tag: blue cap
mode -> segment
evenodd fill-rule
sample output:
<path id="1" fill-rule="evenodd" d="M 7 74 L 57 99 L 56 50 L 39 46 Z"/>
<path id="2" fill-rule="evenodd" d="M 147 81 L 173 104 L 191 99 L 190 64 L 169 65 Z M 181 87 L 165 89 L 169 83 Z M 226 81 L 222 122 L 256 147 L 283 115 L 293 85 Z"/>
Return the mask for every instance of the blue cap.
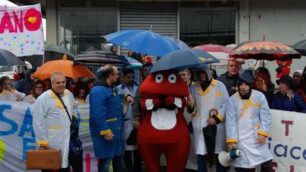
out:
<path id="1" fill-rule="evenodd" d="M 245 70 L 239 75 L 239 79 L 251 85 L 253 84 L 254 80 L 253 71 L 251 70 Z"/>

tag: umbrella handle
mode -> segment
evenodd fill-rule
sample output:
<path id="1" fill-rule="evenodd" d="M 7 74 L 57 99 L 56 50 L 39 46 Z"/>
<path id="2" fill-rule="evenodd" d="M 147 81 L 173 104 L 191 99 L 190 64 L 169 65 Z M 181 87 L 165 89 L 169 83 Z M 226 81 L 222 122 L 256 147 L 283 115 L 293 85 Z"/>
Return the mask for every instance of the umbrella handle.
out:
<path id="1" fill-rule="evenodd" d="M 214 115 L 217 115 L 218 114 L 218 110 L 214 108 L 210 109 L 208 116 L 209 114 L 209 118 L 210 118 Z"/>

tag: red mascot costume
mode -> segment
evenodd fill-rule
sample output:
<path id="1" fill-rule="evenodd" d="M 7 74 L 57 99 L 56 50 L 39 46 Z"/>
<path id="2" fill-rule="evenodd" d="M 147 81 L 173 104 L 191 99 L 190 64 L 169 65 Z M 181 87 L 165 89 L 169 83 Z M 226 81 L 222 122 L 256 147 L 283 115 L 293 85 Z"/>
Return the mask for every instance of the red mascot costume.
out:
<path id="1" fill-rule="evenodd" d="M 140 88 L 142 115 L 137 137 L 137 143 L 141 154 L 145 163 L 146 168 L 148 172 L 160 172 L 160 158 L 162 153 L 165 155 L 167 163 L 167 172 L 181 172 L 184 170 L 188 156 L 190 144 L 190 138 L 186 122 L 183 115 L 186 104 L 186 100 L 185 98 L 189 93 L 187 85 L 183 81 L 175 72 L 165 71 L 164 72 L 156 73 L 150 75 L 145 79 Z"/>

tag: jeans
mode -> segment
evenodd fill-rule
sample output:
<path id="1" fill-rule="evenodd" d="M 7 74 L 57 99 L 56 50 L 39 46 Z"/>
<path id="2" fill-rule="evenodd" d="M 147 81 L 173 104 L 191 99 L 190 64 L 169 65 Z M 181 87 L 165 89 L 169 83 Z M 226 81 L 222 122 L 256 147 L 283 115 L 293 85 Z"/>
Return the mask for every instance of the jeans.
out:
<path id="1" fill-rule="evenodd" d="M 201 155 L 197 155 L 198 171 L 199 172 L 207 172 L 206 157 L 206 156 Z M 216 158 L 216 172 L 227 172 L 229 169 L 229 167 L 225 167 L 221 165 L 218 159 L 218 154 L 217 154 L 213 157 Z"/>
<path id="2" fill-rule="evenodd" d="M 197 155 L 197 160 L 198 168 L 198 172 L 207 172 L 207 170 L 206 159 L 204 155 Z"/>
<path id="3" fill-rule="evenodd" d="M 123 170 L 122 157 L 120 156 L 116 156 L 112 158 L 99 159 L 98 162 L 98 172 L 109 172 L 110 166 L 111 161 L 112 163 L 113 171 L 116 172 L 122 172 Z"/>

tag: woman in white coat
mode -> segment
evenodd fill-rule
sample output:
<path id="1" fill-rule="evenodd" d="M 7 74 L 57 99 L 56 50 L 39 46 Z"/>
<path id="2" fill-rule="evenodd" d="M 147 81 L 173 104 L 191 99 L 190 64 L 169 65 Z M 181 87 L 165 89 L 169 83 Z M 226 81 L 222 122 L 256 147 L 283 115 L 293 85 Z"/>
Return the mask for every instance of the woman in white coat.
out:
<path id="1" fill-rule="evenodd" d="M 261 163 L 261 172 L 272 172 L 272 156 L 269 150 L 266 140 L 268 136 L 269 131 L 272 120 L 271 115 L 267 101 L 265 97 L 261 92 L 251 89 L 252 84 L 254 79 L 250 71 L 246 71 L 239 75 L 238 91 L 231 97 L 227 107 L 226 124 L 226 130 L 227 142 L 230 149 L 234 147 L 241 151 L 241 156 L 234 160 L 234 165 L 237 172 L 255 172 L 255 167 Z"/>
<path id="2" fill-rule="evenodd" d="M 192 123 L 193 127 L 193 137 L 195 152 L 197 156 L 198 166 L 198 172 L 207 172 L 206 163 L 206 159 L 205 155 L 209 152 L 208 151 L 204 135 L 203 134 L 203 129 L 209 125 L 214 126 L 216 125 L 216 129 L 215 146 L 213 151 L 212 149 L 212 154 L 219 154 L 220 152 L 225 150 L 225 130 L 224 121 L 226 105 L 228 101 L 229 97 L 228 93 L 224 84 L 219 81 L 212 79 L 210 70 L 207 66 L 197 70 L 197 76 L 198 82 L 191 86 L 190 91 L 192 96 L 194 100 L 194 105 L 188 103 L 189 109 L 193 115 Z M 228 170 L 220 164 L 218 160 L 217 161 L 216 172 L 223 172 Z M 214 112 L 211 115 L 211 111 Z"/>

